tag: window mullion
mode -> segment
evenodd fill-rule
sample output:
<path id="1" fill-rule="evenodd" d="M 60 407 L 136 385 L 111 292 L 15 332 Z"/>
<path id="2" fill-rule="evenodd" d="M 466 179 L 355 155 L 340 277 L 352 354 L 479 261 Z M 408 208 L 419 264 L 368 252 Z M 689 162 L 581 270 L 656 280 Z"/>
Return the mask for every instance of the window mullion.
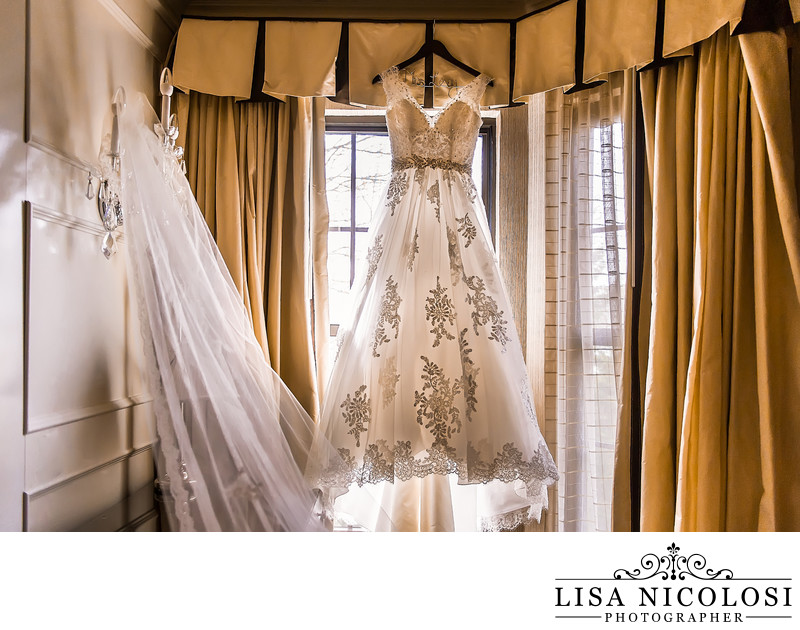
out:
<path id="1" fill-rule="evenodd" d="M 350 287 L 352 288 L 355 279 L 356 259 L 356 253 L 355 249 L 356 243 L 356 133 L 351 133 L 351 162 L 350 183 L 351 189 L 350 212 Z"/>

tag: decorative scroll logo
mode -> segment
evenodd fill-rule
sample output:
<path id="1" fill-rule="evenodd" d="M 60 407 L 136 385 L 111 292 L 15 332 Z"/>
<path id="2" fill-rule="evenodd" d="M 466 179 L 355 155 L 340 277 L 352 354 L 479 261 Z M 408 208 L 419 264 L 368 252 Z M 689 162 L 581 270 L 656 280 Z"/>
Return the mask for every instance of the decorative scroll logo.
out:
<path id="1" fill-rule="evenodd" d="M 554 618 L 558 620 L 579 620 L 584 624 L 594 620 L 608 624 L 671 624 L 698 623 L 703 624 L 752 623 L 758 627 L 768 619 L 792 619 L 792 578 L 743 575 L 737 570 L 736 577 L 730 568 L 711 566 L 702 553 L 681 553 L 681 549 L 673 541 L 664 552 L 649 552 L 641 556 L 637 565 L 606 572 L 604 576 L 590 577 L 583 575 L 556 578 L 553 596 Z"/>
<path id="2" fill-rule="evenodd" d="M 680 548 L 673 542 L 667 549 L 668 555 L 659 555 L 655 553 L 644 554 L 640 561 L 641 568 L 629 569 L 617 569 L 612 576 L 617 580 L 645 580 L 659 576 L 664 580 L 685 580 L 688 576 L 703 580 L 729 580 L 734 578 L 731 569 L 723 569 L 715 571 L 707 567 L 707 560 L 702 554 L 696 553 L 687 556 L 678 554 Z"/>

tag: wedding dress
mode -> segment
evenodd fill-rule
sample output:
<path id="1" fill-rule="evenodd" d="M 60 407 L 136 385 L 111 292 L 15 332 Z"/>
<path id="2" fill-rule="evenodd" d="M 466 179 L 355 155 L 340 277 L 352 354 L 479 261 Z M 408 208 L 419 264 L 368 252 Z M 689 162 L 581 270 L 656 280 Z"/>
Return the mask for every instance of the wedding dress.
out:
<path id="1" fill-rule="evenodd" d="M 124 237 L 128 272 L 132 280 L 144 345 L 146 375 L 155 415 L 154 455 L 171 529 L 186 531 L 304 531 L 324 529 L 314 510 L 316 499 L 303 475 L 316 426 L 268 364 L 254 335 L 248 314 L 178 163 L 163 141 L 164 133 L 145 97 L 141 94 L 120 117 L 121 172 L 115 185 L 120 187 L 126 228 Z M 315 451 L 333 463 L 338 457 L 323 440 L 316 440 Z"/>
<path id="2" fill-rule="evenodd" d="M 325 490 L 329 509 L 335 511 L 348 498 L 340 495 L 368 484 L 401 484 L 433 475 L 456 477 L 459 484 L 482 484 L 476 516 L 482 529 L 507 529 L 538 518 L 547 504 L 546 487 L 558 479 L 557 469 L 538 428 L 521 347 L 495 260 L 485 211 L 471 176 L 471 164 L 481 123 L 480 100 L 490 78 L 482 74 L 465 86 L 432 118 L 419 105 L 395 68 L 381 75 L 387 98 L 387 119 L 392 155 L 392 173 L 383 206 L 370 228 L 368 263 L 357 281 L 351 322 L 340 329 L 338 354 L 329 384 L 320 429 L 342 457 L 328 461 L 319 454 L 313 483 Z"/>

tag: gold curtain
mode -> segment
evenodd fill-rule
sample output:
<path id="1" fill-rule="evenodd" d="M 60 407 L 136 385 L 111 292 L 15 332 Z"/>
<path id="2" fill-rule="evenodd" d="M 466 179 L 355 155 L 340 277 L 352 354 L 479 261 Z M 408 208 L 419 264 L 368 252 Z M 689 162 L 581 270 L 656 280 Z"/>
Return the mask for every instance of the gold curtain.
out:
<path id="1" fill-rule="evenodd" d="M 314 352 L 316 359 L 316 371 L 318 397 L 321 406 L 324 400 L 325 388 L 329 371 L 328 347 L 330 334 L 328 270 L 327 266 L 328 254 L 329 211 L 327 203 L 327 195 L 325 139 L 325 119 L 326 99 L 314 98 L 313 103 L 312 132 L 311 226 L 311 255 L 313 310 L 312 309 Z"/>
<path id="2" fill-rule="evenodd" d="M 644 224 L 639 227 L 635 226 L 633 216 L 637 182 L 634 174 L 636 125 L 636 72 L 625 73 L 625 97 L 622 115 L 626 125 L 624 133 L 624 159 L 629 171 L 624 181 L 625 186 L 627 271 L 626 278 L 625 323 L 622 344 L 622 367 L 618 390 L 617 427 L 615 442 L 611 513 L 611 530 L 627 532 L 631 530 L 631 421 L 636 414 L 634 410 L 634 400 L 641 407 L 645 388 L 644 377 L 646 369 L 649 325 L 651 276 L 647 264 L 638 280 L 638 293 L 635 285 L 636 255 L 634 244 L 634 229 L 644 234 L 643 242 L 638 245 L 644 258 L 648 258 L 651 245 L 650 235 L 652 231 L 652 205 L 649 192 L 652 185 L 643 185 L 643 198 L 645 207 Z M 630 359 L 632 355 L 634 340 L 638 345 L 638 363 L 640 367 L 638 382 L 639 400 L 633 398 L 634 376 Z M 634 303 L 637 297 L 639 302 L 638 325 L 634 322 Z M 647 164 L 646 177 L 652 183 L 652 164 Z"/>
<path id="3" fill-rule="evenodd" d="M 193 92 L 176 98 L 179 127 L 182 131 L 189 182 L 251 317 L 256 336 L 273 368 L 312 417 L 318 417 L 319 403 L 310 311 L 311 261 L 309 257 L 312 197 L 311 190 L 314 105 L 311 98 L 287 98 L 286 103 L 236 103 L 233 97 L 220 97 Z"/>
<path id="4" fill-rule="evenodd" d="M 651 223 L 650 246 L 645 259 L 645 273 L 652 281 L 650 332 L 632 331 L 649 341 L 644 396 L 641 495 L 641 527 L 643 531 L 800 530 L 800 475 L 791 455 L 800 441 L 800 408 L 794 395 L 800 388 L 800 226 L 795 188 L 786 43 L 766 55 L 763 41 L 742 40 L 751 57 L 746 65 L 738 38 L 729 37 L 727 26 L 699 46 L 699 54 L 640 76 L 651 204 L 645 203 L 645 224 Z M 615 493 L 615 513 L 624 514 L 629 495 Z M 769 72 L 785 76 L 759 90 Z"/>
<path id="5" fill-rule="evenodd" d="M 798 29 L 796 24 L 784 33 L 761 32 L 745 35 L 740 38 L 744 60 L 752 85 L 751 108 L 758 111 L 762 125 L 753 125 L 753 160 L 764 164 L 764 168 L 753 174 L 754 265 L 763 272 L 755 278 L 756 355 L 758 374 L 759 431 L 763 490 L 758 508 L 757 520 L 741 514 L 729 505 L 727 517 L 743 528 L 756 523 L 761 530 L 800 531 L 800 472 L 796 463 L 797 447 L 800 442 L 800 405 L 796 397 L 800 383 L 800 279 L 800 222 L 795 161 L 797 102 L 792 103 L 788 53 L 789 35 L 793 40 L 793 78 L 797 83 Z"/>

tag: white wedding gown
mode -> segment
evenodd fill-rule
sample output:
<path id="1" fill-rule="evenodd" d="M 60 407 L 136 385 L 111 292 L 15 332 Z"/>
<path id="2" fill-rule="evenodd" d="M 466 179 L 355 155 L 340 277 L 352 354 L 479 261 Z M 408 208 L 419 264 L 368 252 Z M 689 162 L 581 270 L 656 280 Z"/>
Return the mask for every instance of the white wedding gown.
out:
<path id="1" fill-rule="evenodd" d="M 368 265 L 355 285 L 352 321 L 340 331 L 338 355 L 327 391 L 320 430 L 342 456 L 328 461 L 323 453 L 316 453 L 313 483 L 325 489 L 329 509 L 357 514 L 359 488 L 381 483 L 372 493 L 382 504 L 384 512 L 367 526 L 377 529 L 453 529 L 453 517 L 446 516 L 452 499 L 447 476 L 462 485 L 479 484 L 477 506 L 473 507 L 476 526 L 487 530 L 509 529 L 529 520 L 538 520 L 547 503 L 546 487 L 558 479 L 557 469 L 538 428 L 521 347 L 493 253 L 485 212 L 469 171 L 481 123 L 480 100 L 489 79 L 481 74 L 462 89 L 432 118 L 418 104 L 395 68 L 383 73 L 392 156 L 392 173 L 384 205 L 371 226 Z M 406 519 L 408 510 L 437 513 L 437 503 L 444 507 L 444 515 Z"/>

